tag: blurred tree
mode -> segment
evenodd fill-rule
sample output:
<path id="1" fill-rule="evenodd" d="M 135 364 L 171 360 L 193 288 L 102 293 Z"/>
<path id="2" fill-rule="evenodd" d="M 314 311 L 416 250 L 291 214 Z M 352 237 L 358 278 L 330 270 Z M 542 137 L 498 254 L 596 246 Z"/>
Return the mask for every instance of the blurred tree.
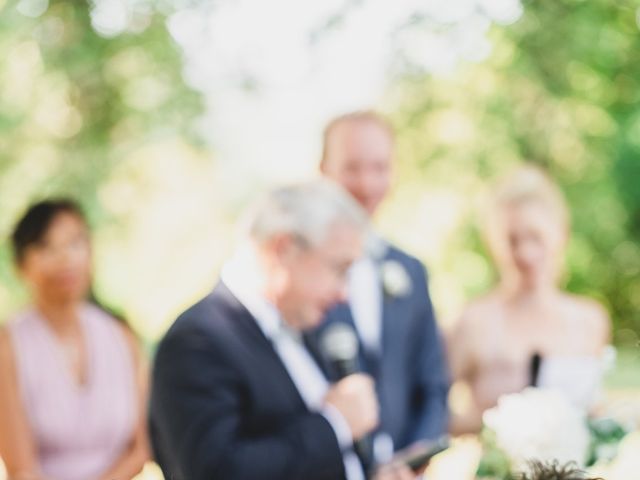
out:
<path id="1" fill-rule="evenodd" d="M 169 10 L 164 2 L 140 1 L 129 3 L 129 10 L 112 10 L 106 1 L 30 0 L 0 0 L 0 158 L 0 314 L 5 314 L 18 303 L 14 295 L 20 291 L 12 274 L 8 236 L 16 217 L 35 199 L 53 195 L 71 195 L 80 201 L 95 224 L 103 224 L 110 214 L 99 197 L 99 187 L 128 154 L 147 145 L 177 138 L 193 143 L 198 141 L 193 122 L 202 110 L 202 99 L 183 81 L 181 53 L 170 36 L 165 23 Z M 138 179 L 137 185 L 144 187 L 145 179 Z"/>
<path id="2" fill-rule="evenodd" d="M 397 61 L 405 73 L 392 81 L 387 104 L 399 129 L 400 187 L 383 213 L 382 228 L 435 266 L 434 295 L 441 307 L 456 306 L 487 289 L 496 277 L 473 222 L 479 216 L 475 207 L 487 181 L 524 159 L 542 164 L 565 189 L 573 215 L 573 235 L 568 254 L 568 288 L 597 298 L 609 306 L 621 343 L 640 331 L 640 172 L 640 0 L 524 0 L 524 15 L 512 25 L 491 27 L 492 53 L 479 63 L 459 65 L 451 74 L 432 76 L 410 63 L 422 50 L 398 51 Z M 197 142 L 194 124 L 202 110 L 202 98 L 183 81 L 181 54 L 167 31 L 166 19 L 170 12 L 203 0 L 137 0 L 129 2 L 102 0 L 0 0 L 0 320 L 18 305 L 20 289 L 12 272 L 7 236 L 17 216 L 33 199 L 67 193 L 79 199 L 101 231 L 101 244 L 110 246 L 99 270 L 111 296 L 140 316 L 140 322 L 159 322 L 149 336 L 157 335 L 178 304 L 193 293 L 196 277 L 205 278 L 212 267 L 194 254 L 195 236 L 202 252 L 210 252 L 230 222 L 214 192 L 228 187 L 210 165 L 203 166 L 194 152 L 185 152 L 183 141 Z M 407 26 L 432 32 L 452 27 L 459 35 L 465 24 L 446 26 L 418 14 Z M 448 238 L 426 246 L 422 232 L 436 228 Z M 203 217 L 211 219 L 221 216 L 205 236 L 197 226 Z M 128 11 L 108 10 L 115 5 L 129 5 Z M 477 0 L 479 10 L 492 2 Z"/>
<path id="3" fill-rule="evenodd" d="M 479 214 L 473 205 L 488 182 L 522 160 L 542 164 L 561 185 L 568 198 L 573 218 L 572 238 L 568 254 L 568 289 L 595 297 L 607 306 L 615 323 L 618 342 L 637 341 L 640 325 L 640 5 L 637 0 L 564 0 L 542 1 L 526 0 L 522 17 L 510 26 L 494 26 L 490 34 L 494 47 L 489 57 L 481 63 L 461 65 L 450 75 L 435 77 L 415 69 L 390 89 L 390 105 L 399 130 L 401 157 L 404 161 L 400 174 L 404 185 L 450 186 L 467 200 L 457 212 L 460 218 L 442 259 L 443 270 L 458 271 L 459 264 L 470 259 L 465 253 L 484 259 L 471 275 L 456 277 L 463 284 L 467 298 L 487 289 L 495 279 L 486 274 L 490 264 L 476 229 L 470 227 Z M 435 210 L 422 213 L 437 215 Z"/>

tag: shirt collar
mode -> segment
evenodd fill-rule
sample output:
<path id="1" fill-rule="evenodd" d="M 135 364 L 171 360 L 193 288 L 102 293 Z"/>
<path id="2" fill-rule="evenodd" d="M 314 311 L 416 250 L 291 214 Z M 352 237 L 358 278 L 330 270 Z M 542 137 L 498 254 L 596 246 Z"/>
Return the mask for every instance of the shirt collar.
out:
<path id="1" fill-rule="evenodd" d="M 380 236 L 372 230 L 370 230 L 367 235 L 365 240 L 364 251 L 365 256 L 370 258 L 375 261 L 379 261 L 384 259 L 387 252 L 389 246 L 387 242 Z"/>
<path id="2" fill-rule="evenodd" d="M 273 339 L 283 327 L 283 323 L 280 314 L 275 306 L 265 298 L 263 293 L 264 275 L 259 265 L 254 249 L 248 245 L 239 249 L 223 266 L 220 277 L 223 282 L 231 292 L 252 315 L 267 338 Z"/>

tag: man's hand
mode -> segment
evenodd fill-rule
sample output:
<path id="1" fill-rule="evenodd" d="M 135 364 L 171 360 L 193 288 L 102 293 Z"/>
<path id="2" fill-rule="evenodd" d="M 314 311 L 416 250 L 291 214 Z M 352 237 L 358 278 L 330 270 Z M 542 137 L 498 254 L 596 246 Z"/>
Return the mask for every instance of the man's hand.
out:
<path id="1" fill-rule="evenodd" d="M 361 374 L 354 374 L 344 378 L 332 386 L 327 393 L 324 403 L 329 404 L 338 410 L 347 423 L 352 433 L 354 440 L 358 440 L 370 432 L 378 425 L 379 417 L 379 408 L 376 396 L 373 379 L 367 375 Z"/>
<path id="2" fill-rule="evenodd" d="M 415 480 L 418 476 L 413 472 L 405 465 L 401 463 L 397 463 L 395 464 L 389 464 L 379 467 L 374 476 L 372 480 Z"/>

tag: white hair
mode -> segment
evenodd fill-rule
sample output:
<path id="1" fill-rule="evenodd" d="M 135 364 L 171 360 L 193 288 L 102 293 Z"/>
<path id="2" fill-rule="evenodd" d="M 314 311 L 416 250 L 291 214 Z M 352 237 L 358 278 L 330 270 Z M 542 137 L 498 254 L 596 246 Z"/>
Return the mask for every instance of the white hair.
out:
<path id="1" fill-rule="evenodd" d="M 256 243 L 262 244 L 277 235 L 291 234 L 310 246 L 316 246 L 324 240 L 333 226 L 337 224 L 350 226 L 363 234 L 367 231 L 369 223 L 367 215 L 360 205 L 340 186 L 325 178 L 273 189 L 254 205 L 245 221 L 245 234 Z"/>

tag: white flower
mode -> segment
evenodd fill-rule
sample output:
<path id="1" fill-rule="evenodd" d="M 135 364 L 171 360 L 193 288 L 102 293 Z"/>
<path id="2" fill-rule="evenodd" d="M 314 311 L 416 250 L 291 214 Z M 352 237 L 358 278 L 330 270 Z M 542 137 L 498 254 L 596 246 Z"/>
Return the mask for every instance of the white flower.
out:
<path id="1" fill-rule="evenodd" d="M 381 275 L 384 292 L 389 296 L 396 297 L 406 296 L 410 294 L 412 289 L 411 279 L 403 266 L 398 261 L 388 260 L 381 264 Z"/>
<path id="2" fill-rule="evenodd" d="M 561 464 L 574 462 L 581 466 L 585 464 L 590 438 L 584 411 L 573 406 L 567 398 L 558 391 L 532 388 L 527 388 L 522 393 L 501 396 L 496 407 L 485 412 L 483 416 L 483 423 L 495 433 L 497 446 L 503 450 L 510 459 L 515 470 L 526 470 L 528 460 L 550 461 L 556 460 Z"/>

